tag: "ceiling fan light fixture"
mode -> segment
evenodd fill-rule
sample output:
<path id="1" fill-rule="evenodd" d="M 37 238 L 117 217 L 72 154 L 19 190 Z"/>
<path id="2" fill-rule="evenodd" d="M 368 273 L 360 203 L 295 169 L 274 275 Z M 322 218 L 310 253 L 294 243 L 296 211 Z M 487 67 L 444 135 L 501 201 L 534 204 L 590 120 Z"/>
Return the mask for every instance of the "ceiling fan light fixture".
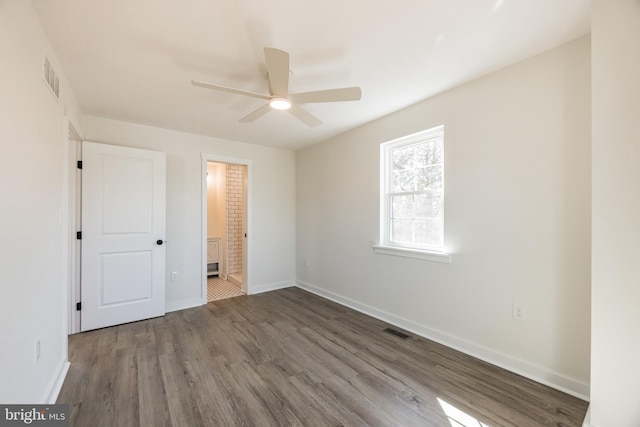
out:
<path id="1" fill-rule="evenodd" d="M 288 110 L 296 118 L 311 128 L 323 123 L 312 114 L 299 105 L 301 104 L 352 101 L 360 101 L 362 94 L 360 87 L 346 87 L 298 93 L 290 93 L 289 88 L 289 82 L 292 77 L 289 54 L 279 49 L 265 47 L 264 51 L 266 63 L 269 94 L 259 93 L 245 90 L 192 80 L 192 85 L 229 93 L 263 100 L 262 106 L 239 120 L 242 123 L 249 123 L 261 117 L 273 109 L 278 110 Z"/>
<path id="2" fill-rule="evenodd" d="M 272 98 L 269 103 L 272 108 L 278 110 L 287 110 L 292 107 L 290 106 L 292 105 L 290 100 L 286 98 L 278 97 L 274 98 Z"/>

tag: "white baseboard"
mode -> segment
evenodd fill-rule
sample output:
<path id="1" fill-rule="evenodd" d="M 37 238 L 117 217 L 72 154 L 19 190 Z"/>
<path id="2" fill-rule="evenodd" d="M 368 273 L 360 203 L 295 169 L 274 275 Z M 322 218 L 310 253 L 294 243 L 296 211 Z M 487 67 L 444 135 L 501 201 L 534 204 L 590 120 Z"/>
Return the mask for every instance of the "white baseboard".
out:
<path id="1" fill-rule="evenodd" d="M 296 286 L 315 294 L 406 330 L 459 351 L 543 384 L 587 401 L 589 394 L 589 385 L 550 371 L 544 368 L 499 352 L 483 346 L 429 327 L 356 301 L 335 293 L 298 280 Z"/>
<path id="2" fill-rule="evenodd" d="M 56 375 L 52 379 L 41 401 L 42 404 L 55 404 L 65 379 L 70 366 L 69 361 L 65 358 L 63 358 L 56 371 Z"/>
<path id="3" fill-rule="evenodd" d="M 167 302 L 165 305 L 165 312 L 167 313 L 180 310 L 196 307 L 203 305 L 202 298 L 194 298 L 186 300 Z"/>
<path id="4" fill-rule="evenodd" d="M 590 416 L 590 412 L 591 406 L 589 406 L 586 413 L 583 423 L 582 427 L 594 427 L 591 425 Z"/>
<path id="5" fill-rule="evenodd" d="M 279 282 L 260 285 L 252 286 L 251 292 L 249 294 L 251 295 L 281 289 L 291 287 L 297 284 L 293 281 L 282 281 L 284 282 Z"/>

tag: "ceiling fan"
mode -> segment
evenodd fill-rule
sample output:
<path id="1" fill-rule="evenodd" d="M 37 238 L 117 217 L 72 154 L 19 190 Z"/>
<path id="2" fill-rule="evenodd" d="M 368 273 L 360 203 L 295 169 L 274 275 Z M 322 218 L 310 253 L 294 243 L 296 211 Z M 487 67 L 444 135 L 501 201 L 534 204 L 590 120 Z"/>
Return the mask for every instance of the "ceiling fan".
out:
<path id="1" fill-rule="evenodd" d="M 267 64 L 269 95 L 208 83 L 193 80 L 191 83 L 196 86 L 267 100 L 268 103 L 242 118 L 239 122 L 246 123 L 251 122 L 264 115 L 272 109 L 281 110 L 287 110 L 298 119 L 310 127 L 315 127 L 323 122 L 297 104 L 329 102 L 354 101 L 361 99 L 361 87 L 349 87 L 299 93 L 289 93 L 289 53 L 278 49 L 265 47 L 264 51 Z"/>

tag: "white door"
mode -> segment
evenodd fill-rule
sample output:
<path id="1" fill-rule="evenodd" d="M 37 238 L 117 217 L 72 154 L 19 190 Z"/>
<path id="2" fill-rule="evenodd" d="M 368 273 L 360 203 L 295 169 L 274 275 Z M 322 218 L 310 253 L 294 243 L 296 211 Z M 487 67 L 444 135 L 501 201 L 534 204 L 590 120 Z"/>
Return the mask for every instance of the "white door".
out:
<path id="1" fill-rule="evenodd" d="M 87 142 L 83 142 L 82 193 L 82 207 L 81 330 L 85 331 L 165 315 L 165 153 Z"/>

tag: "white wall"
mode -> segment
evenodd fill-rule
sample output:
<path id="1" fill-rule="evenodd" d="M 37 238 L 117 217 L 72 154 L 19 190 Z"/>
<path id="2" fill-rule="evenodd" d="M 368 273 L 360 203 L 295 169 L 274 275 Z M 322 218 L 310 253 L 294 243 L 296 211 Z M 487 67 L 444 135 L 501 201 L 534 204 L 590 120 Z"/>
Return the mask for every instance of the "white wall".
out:
<path id="1" fill-rule="evenodd" d="M 640 377 L 640 205 L 640 31 L 640 3 L 636 0 L 594 0 L 592 4 L 593 163 L 592 296 L 592 391 L 590 409 L 591 425 L 599 427 L 628 427 L 640 425 L 640 403 L 638 396 Z"/>
<path id="2" fill-rule="evenodd" d="M 201 255 L 203 230 L 201 221 L 202 201 L 202 186 L 201 153 L 242 158 L 251 160 L 252 191 L 252 235 L 253 251 L 249 254 L 252 267 L 250 271 L 251 291 L 258 291 L 275 287 L 292 285 L 295 279 L 295 154 L 290 151 L 271 148 L 140 125 L 89 116 L 83 118 L 83 138 L 91 141 L 167 152 L 167 278 L 170 271 L 179 271 L 180 280 L 173 282 L 167 281 L 166 295 L 168 311 L 201 304 L 202 262 Z"/>
<path id="3" fill-rule="evenodd" d="M 21 0 L 0 1 L 0 166 L 1 199 L 0 220 L 0 332 L 0 403 L 45 403 L 54 398 L 67 367 L 67 291 L 65 206 L 66 188 L 63 173 L 67 127 L 65 121 L 65 109 L 78 131 L 77 106 L 63 73 L 50 47 L 30 2 Z M 43 54 L 46 50 L 60 79 L 61 94 L 60 101 L 55 100 L 42 77 Z M 35 362 L 35 342 L 38 337 L 41 343 L 41 359 Z"/>
<path id="4" fill-rule="evenodd" d="M 588 396 L 590 349 L 590 38 L 584 38 L 494 73 L 308 149 L 297 152 L 297 278 L 300 285 L 490 361 L 581 396 Z M 451 264 L 374 254 L 370 246 L 379 239 L 379 143 L 443 124 L 445 128 L 445 244 L 453 259 Z M 512 320 L 512 302 L 526 305 L 526 323 Z"/>

